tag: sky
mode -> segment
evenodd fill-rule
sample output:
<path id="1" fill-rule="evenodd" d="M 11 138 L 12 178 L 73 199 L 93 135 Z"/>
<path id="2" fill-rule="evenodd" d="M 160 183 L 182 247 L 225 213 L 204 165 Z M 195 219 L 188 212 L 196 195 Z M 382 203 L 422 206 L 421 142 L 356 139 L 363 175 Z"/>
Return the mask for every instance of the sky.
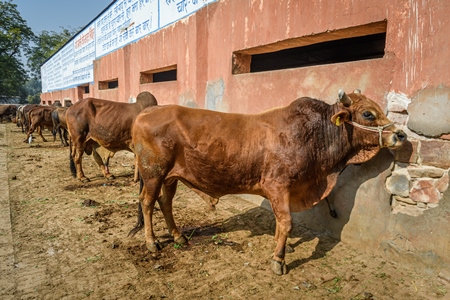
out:
<path id="1" fill-rule="evenodd" d="M 61 31 L 61 27 L 68 29 L 76 29 L 81 28 L 87 25 L 110 4 L 113 0 L 12 0 L 12 3 L 16 4 L 21 17 L 25 20 L 34 33 L 37 34 L 43 30 L 59 32 Z"/>

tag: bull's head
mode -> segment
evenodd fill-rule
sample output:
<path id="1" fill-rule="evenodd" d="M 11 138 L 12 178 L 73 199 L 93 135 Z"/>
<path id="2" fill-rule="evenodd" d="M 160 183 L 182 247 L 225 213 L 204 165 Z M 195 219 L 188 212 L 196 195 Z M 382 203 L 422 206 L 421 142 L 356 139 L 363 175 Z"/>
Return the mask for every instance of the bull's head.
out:
<path id="1" fill-rule="evenodd" d="M 392 149 L 399 147 L 408 138 L 405 132 L 397 128 L 385 115 L 382 111 L 379 105 L 356 90 L 352 93 L 348 95 L 342 90 L 340 90 L 338 96 L 338 104 L 341 110 L 331 117 L 331 121 L 337 126 L 340 126 L 345 123 L 355 127 L 355 130 L 362 131 L 356 134 L 364 139 L 366 143 L 376 137 L 378 138 L 378 144 L 381 148 L 386 147 Z"/>

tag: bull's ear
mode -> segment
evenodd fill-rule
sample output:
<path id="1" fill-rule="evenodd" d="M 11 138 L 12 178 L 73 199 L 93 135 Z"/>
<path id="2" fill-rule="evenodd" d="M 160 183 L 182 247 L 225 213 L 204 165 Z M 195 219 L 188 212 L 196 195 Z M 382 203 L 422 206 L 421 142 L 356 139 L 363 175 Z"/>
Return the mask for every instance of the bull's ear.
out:
<path id="1" fill-rule="evenodd" d="M 341 89 L 342 90 L 339 90 L 338 96 L 339 102 L 340 102 L 346 107 L 348 107 L 352 105 L 352 101 L 350 97 Z"/>
<path id="2" fill-rule="evenodd" d="M 336 125 L 336 126 L 340 126 L 344 123 L 349 120 L 349 113 L 346 111 L 340 111 L 331 117 L 331 119 L 332 123 Z"/>

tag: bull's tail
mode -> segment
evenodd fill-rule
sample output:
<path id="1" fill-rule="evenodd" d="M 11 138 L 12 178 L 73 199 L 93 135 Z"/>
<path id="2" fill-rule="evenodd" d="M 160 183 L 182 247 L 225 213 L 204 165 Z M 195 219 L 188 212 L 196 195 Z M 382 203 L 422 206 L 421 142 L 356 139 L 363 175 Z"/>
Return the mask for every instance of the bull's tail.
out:
<path id="1" fill-rule="evenodd" d="M 76 177 L 76 168 L 72 154 L 72 142 L 70 137 L 69 139 L 69 148 L 70 164 L 70 170 L 73 177 Z"/>
<path id="2" fill-rule="evenodd" d="M 137 222 L 133 229 L 129 232 L 128 236 L 133 236 L 138 232 L 144 227 L 144 218 L 142 208 L 141 201 L 139 201 L 138 206 L 138 217 Z M 139 180 L 140 184 L 139 189 L 139 195 L 141 195 L 143 188 L 143 181 L 141 176 L 139 174 Z"/>

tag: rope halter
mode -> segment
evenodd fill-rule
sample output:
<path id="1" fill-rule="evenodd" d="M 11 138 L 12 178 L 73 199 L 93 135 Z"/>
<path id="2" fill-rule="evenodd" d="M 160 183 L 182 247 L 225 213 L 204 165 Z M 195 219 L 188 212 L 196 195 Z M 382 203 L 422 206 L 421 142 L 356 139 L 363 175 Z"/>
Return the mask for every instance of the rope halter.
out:
<path id="1" fill-rule="evenodd" d="M 382 141 L 382 134 L 385 133 L 391 133 L 391 131 L 383 130 L 386 128 L 394 124 L 395 123 L 391 123 L 381 126 L 367 126 L 359 124 L 355 122 L 350 121 L 346 121 L 346 123 L 358 128 L 372 132 L 377 132 L 379 135 L 379 144 L 381 148 L 383 148 Z"/>

